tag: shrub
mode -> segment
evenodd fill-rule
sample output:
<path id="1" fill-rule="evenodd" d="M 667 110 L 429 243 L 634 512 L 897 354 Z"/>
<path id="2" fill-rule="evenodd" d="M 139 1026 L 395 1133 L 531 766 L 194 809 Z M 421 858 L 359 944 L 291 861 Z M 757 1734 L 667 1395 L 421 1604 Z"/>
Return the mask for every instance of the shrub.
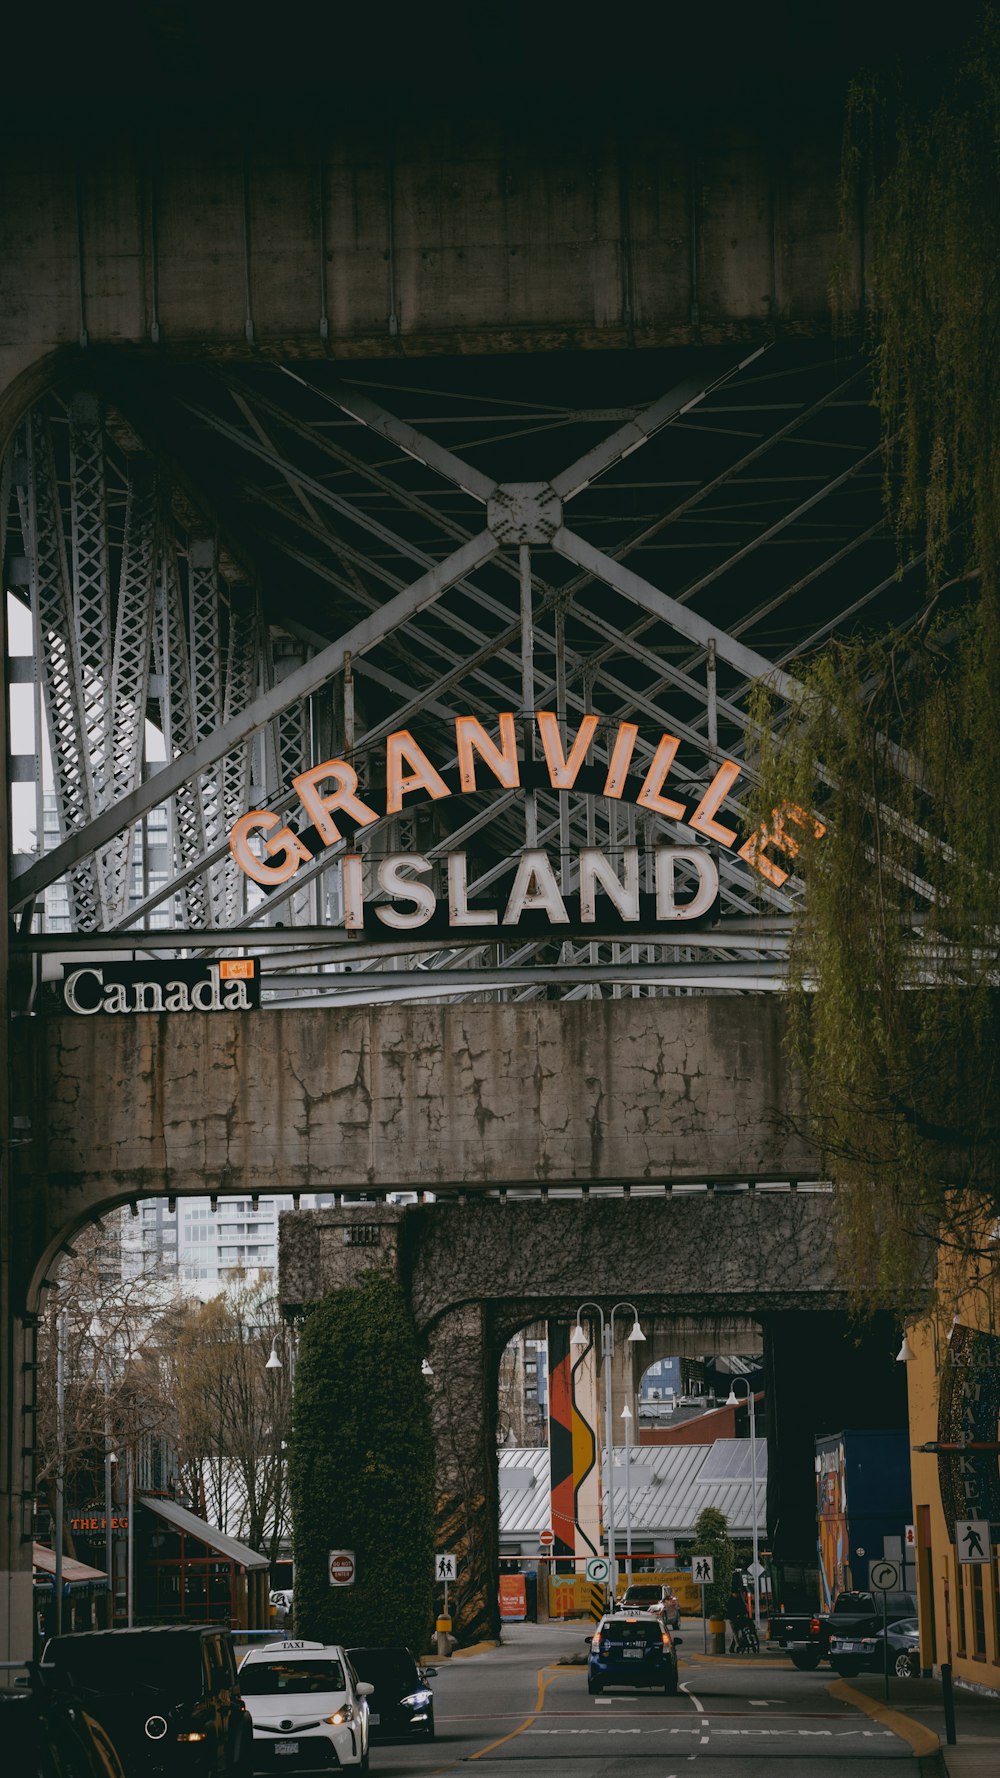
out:
<path id="1" fill-rule="evenodd" d="M 417 1655 L 426 1647 L 432 1624 L 434 1535 L 433 1500 L 434 1454 L 428 1406 L 413 1326 L 399 1286 L 386 1274 L 372 1271 L 354 1287 L 332 1293 L 313 1311 L 302 1332 L 293 1406 L 289 1476 L 293 1526 L 295 1621 L 297 1635 L 326 1642 L 407 1644 Z M 330 1586 L 328 1561 L 333 1548 L 354 1551 L 357 1577 L 352 1587 Z"/>

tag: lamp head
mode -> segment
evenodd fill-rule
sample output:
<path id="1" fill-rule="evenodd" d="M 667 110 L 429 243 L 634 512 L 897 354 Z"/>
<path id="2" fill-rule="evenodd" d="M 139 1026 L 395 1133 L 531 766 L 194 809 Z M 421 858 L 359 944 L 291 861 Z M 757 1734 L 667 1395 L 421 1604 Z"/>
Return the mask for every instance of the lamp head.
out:
<path id="1" fill-rule="evenodd" d="M 265 1365 L 265 1369 L 271 1371 L 283 1368 L 281 1359 L 277 1352 L 276 1339 L 272 1343 L 271 1351 Z"/>
<path id="2" fill-rule="evenodd" d="M 570 1336 L 570 1344 L 579 1346 L 587 1344 L 587 1336 L 578 1317 L 577 1323 Z"/>
<path id="3" fill-rule="evenodd" d="M 629 1342 L 645 1342 L 645 1337 L 641 1327 L 637 1316 L 627 1338 Z"/>

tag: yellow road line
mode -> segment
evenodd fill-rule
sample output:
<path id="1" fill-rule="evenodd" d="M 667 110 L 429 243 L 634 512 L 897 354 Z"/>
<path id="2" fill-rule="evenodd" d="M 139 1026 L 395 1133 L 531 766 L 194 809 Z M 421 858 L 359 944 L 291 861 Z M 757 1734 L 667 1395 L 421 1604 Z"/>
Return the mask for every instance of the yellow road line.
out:
<path id="1" fill-rule="evenodd" d="M 938 1751 L 941 1745 L 939 1737 L 933 1730 L 904 1713 L 857 1690 L 842 1678 L 827 1684 L 826 1689 L 830 1695 L 850 1704 L 871 1718 L 885 1725 L 909 1744 L 915 1755 L 922 1757 Z"/>
<path id="2" fill-rule="evenodd" d="M 545 1677 L 547 1669 L 538 1669 L 538 1691 L 535 1712 L 527 1718 L 516 1728 L 470 1756 L 473 1761 L 483 1757 L 523 1732 L 534 1723 L 543 1710 L 545 1693 L 548 1685 L 555 1676 L 555 1670 L 549 1670 L 550 1674 L 549 1678 Z"/>

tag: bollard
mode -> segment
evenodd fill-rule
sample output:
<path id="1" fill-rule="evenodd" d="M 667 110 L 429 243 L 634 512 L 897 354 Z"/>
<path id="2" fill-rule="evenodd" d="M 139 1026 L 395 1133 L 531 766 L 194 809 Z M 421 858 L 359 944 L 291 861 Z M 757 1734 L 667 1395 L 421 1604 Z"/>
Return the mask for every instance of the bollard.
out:
<path id="1" fill-rule="evenodd" d="M 942 1692 L 942 1701 L 945 1721 L 946 1741 L 948 1745 L 956 1745 L 956 1732 L 952 1678 L 952 1669 L 950 1663 L 942 1663 L 940 1669 Z"/>
<path id="2" fill-rule="evenodd" d="M 446 1658 L 450 1656 L 454 1640 L 452 1636 L 452 1620 L 450 1616 L 440 1615 L 436 1621 L 436 1651 L 439 1658 Z"/>

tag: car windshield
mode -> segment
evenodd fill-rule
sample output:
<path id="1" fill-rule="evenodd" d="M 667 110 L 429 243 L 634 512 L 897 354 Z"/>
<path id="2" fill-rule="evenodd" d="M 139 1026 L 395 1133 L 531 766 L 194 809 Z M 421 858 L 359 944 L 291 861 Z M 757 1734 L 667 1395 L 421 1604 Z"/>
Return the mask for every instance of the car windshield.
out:
<path id="1" fill-rule="evenodd" d="M 337 1659 L 313 1659 L 254 1661 L 245 1663 L 239 1673 L 240 1688 L 244 1696 L 307 1694 L 346 1690 L 343 1667 Z"/>
<path id="2" fill-rule="evenodd" d="M 199 1700 L 203 1692 L 203 1670 L 199 1638 L 166 1630 L 162 1632 L 121 1633 L 100 1634 L 91 1639 L 85 1636 L 54 1639 L 45 1650 L 44 1665 L 54 1665 L 58 1679 L 95 1695 L 115 1696 L 136 1691 L 151 1691 L 174 1700 Z"/>
<path id="3" fill-rule="evenodd" d="M 414 1689 L 419 1684 L 419 1677 L 413 1656 L 406 1649 L 394 1648 L 362 1648 L 350 1648 L 347 1655 L 360 1679 L 388 1690 L 399 1689 L 400 1694 Z"/>
<path id="4" fill-rule="evenodd" d="M 661 1587 L 653 1585 L 637 1585 L 628 1587 L 625 1597 L 626 1601 L 631 1603 L 658 1602 L 661 1598 Z"/>
<path id="5" fill-rule="evenodd" d="M 623 1619 L 607 1623 L 602 1629 L 601 1636 L 610 1642 L 660 1641 L 662 1634 L 659 1624 L 646 1619 L 636 1620 Z"/>

